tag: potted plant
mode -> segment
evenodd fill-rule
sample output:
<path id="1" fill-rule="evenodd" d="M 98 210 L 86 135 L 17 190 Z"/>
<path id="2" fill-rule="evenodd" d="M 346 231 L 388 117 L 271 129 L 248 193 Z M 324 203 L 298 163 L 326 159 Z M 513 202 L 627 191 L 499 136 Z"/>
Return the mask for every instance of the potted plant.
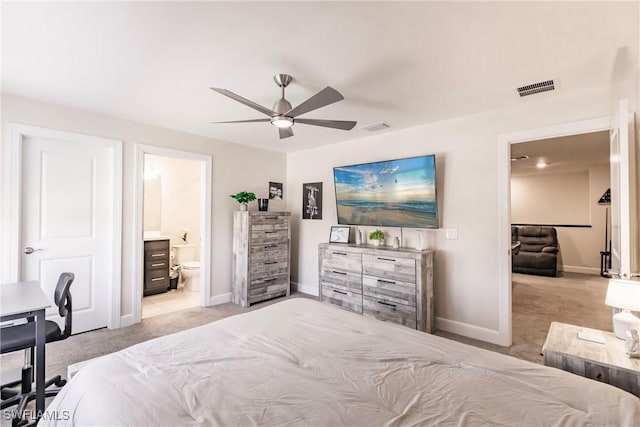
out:
<path id="1" fill-rule="evenodd" d="M 247 192 L 243 191 L 233 195 L 229 196 L 233 198 L 240 203 L 240 210 L 242 211 L 246 211 L 247 209 L 247 204 L 252 201 L 256 199 L 255 193 L 251 192 Z"/>
<path id="2" fill-rule="evenodd" d="M 383 242 L 384 240 L 384 233 L 381 229 L 377 229 L 369 233 L 369 239 L 375 247 L 376 246 L 380 246 L 382 240 Z"/>

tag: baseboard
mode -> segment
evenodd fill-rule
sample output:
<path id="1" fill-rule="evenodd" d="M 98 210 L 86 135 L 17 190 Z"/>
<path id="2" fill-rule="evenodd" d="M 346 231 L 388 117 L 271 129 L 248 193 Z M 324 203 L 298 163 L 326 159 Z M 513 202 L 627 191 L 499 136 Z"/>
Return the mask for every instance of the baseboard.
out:
<path id="1" fill-rule="evenodd" d="M 440 330 L 475 339 L 498 345 L 505 346 L 499 331 L 480 327 L 444 318 L 438 317 L 436 319 L 436 328 Z"/>
<path id="2" fill-rule="evenodd" d="M 133 314 L 129 314 L 120 317 L 120 328 L 130 326 L 134 324 L 133 318 Z"/>
<path id="3" fill-rule="evenodd" d="M 232 298 L 232 293 L 231 292 L 218 295 L 212 296 L 210 299 L 210 305 L 218 305 L 226 303 L 231 302 Z"/>
<path id="4" fill-rule="evenodd" d="M 303 284 L 295 282 L 291 282 L 292 285 L 295 286 L 296 290 L 299 292 L 315 296 L 319 296 L 319 290 L 318 285 L 313 285 Z"/>
<path id="5" fill-rule="evenodd" d="M 561 267 L 561 271 L 566 272 L 577 273 L 595 275 L 600 275 L 600 270 L 599 268 L 595 268 L 578 266 L 572 266 L 564 265 Z"/>

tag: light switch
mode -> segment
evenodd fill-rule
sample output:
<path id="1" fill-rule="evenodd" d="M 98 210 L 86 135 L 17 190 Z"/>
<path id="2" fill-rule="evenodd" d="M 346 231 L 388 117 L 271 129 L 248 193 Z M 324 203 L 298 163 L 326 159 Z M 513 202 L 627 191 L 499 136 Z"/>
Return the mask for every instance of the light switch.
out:
<path id="1" fill-rule="evenodd" d="M 457 228 L 449 228 L 447 229 L 446 230 L 446 239 L 450 239 L 457 240 L 458 238 Z"/>

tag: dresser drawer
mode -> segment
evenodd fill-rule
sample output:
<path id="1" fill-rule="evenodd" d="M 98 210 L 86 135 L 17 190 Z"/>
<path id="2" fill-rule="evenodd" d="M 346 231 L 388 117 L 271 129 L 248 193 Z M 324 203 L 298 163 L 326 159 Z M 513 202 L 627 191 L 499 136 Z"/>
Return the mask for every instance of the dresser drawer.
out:
<path id="1" fill-rule="evenodd" d="M 362 255 L 358 253 L 353 253 L 332 249 L 325 249 L 322 254 L 321 259 L 321 269 L 326 270 L 333 270 L 355 272 L 353 273 L 362 274 Z"/>
<path id="2" fill-rule="evenodd" d="M 329 285 L 343 290 L 347 290 L 361 294 L 362 294 L 362 285 L 361 274 L 347 271 L 343 271 L 331 269 L 321 269 L 320 279 L 321 283 L 325 283 Z"/>
<path id="3" fill-rule="evenodd" d="M 251 262 L 250 269 L 250 274 L 253 276 L 258 276 L 262 278 L 268 278 L 278 276 L 285 275 L 289 273 L 289 261 L 287 257 L 283 259 L 266 261 L 258 262 Z"/>
<path id="4" fill-rule="evenodd" d="M 165 260 L 169 260 L 169 247 L 168 243 L 164 245 L 164 248 L 147 248 L 145 244 L 145 252 L 144 250 L 145 257 L 145 261 Z M 156 242 L 151 242 L 154 243 Z"/>
<path id="5" fill-rule="evenodd" d="M 155 240 L 151 241 L 145 241 L 144 244 L 144 250 L 147 251 L 168 251 L 169 249 L 169 240 Z"/>
<path id="6" fill-rule="evenodd" d="M 277 226 L 280 228 L 288 228 L 289 216 L 283 215 L 251 215 L 251 222 L 254 229 L 257 227 L 264 225 Z"/>
<path id="7" fill-rule="evenodd" d="M 262 244 L 251 246 L 251 261 L 259 263 L 259 262 L 268 261 L 276 259 L 289 259 L 289 246 L 288 242 L 281 242 L 279 243 Z"/>
<path id="8" fill-rule="evenodd" d="M 253 227 L 251 234 L 251 244 L 254 245 L 266 244 L 273 243 L 288 242 L 289 236 L 288 229 L 276 230 L 257 230 Z"/>
<path id="9" fill-rule="evenodd" d="M 166 270 L 169 268 L 169 264 L 167 259 L 166 258 L 164 259 L 159 259 L 145 262 L 145 271 L 156 270 L 160 269 L 162 270 Z"/>
<path id="10" fill-rule="evenodd" d="M 323 283 L 321 286 L 321 301 L 327 303 L 337 306 L 346 310 L 361 314 L 362 314 L 362 296 L 361 294 L 333 287 Z"/>
<path id="11" fill-rule="evenodd" d="M 281 291 L 286 291 L 289 285 L 289 281 L 287 276 L 281 276 L 277 277 L 268 279 L 262 279 L 253 281 L 250 286 L 249 295 L 251 297 L 268 294 Z"/>
<path id="12" fill-rule="evenodd" d="M 402 304 L 397 303 L 383 299 L 375 298 L 368 296 L 363 296 L 363 315 L 386 321 L 403 325 L 416 329 L 417 325 L 416 308 Z"/>
<path id="13" fill-rule="evenodd" d="M 144 273 L 146 274 L 144 276 L 145 287 L 149 286 L 155 288 L 167 287 L 169 279 L 168 270 L 151 270 Z"/>
<path id="14" fill-rule="evenodd" d="M 363 274 L 377 277 L 385 279 L 394 280 L 412 283 L 416 283 L 416 268 L 414 259 L 402 258 L 397 258 L 390 256 L 363 254 Z"/>
<path id="15" fill-rule="evenodd" d="M 363 294 L 375 298 L 381 298 L 381 299 L 414 307 L 416 306 L 416 287 L 415 283 L 409 283 L 396 280 L 384 279 L 365 275 L 362 279 Z"/>

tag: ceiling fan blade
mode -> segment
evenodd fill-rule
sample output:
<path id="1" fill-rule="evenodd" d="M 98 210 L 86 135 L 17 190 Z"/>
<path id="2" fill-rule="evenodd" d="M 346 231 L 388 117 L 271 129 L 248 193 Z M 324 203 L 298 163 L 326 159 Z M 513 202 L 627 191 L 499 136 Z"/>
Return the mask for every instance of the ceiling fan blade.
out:
<path id="1" fill-rule="evenodd" d="M 263 122 L 269 122 L 272 120 L 270 119 L 250 119 L 248 120 L 228 121 L 211 122 L 211 124 L 216 124 L 235 123 L 244 123 Z"/>
<path id="2" fill-rule="evenodd" d="M 252 101 L 251 101 L 225 89 L 210 87 L 210 89 L 221 94 L 230 98 L 245 105 L 271 117 L 277 115 L 277 113 Z"/>
<path id="3" fill-rule="evenodd" d="M 280 139 L 282 139 L 290 137 L 294 135 L 293 131 L 290 127 L 288 128 L 278 128 L 279 132 Z"/>
<path id="4" fill-rule="evenodd" d="M 306 113 L 323 107 L 344 99 L 344 97 L 336 90 L 330 87 L 327 87 L 322 90 L 296 107 L 285 113 L 284 115 L 291 117 L 296 117 Z"/>
<path id="5" fill-rule="evenodd" d="M 345 130 L 351 130 L 358 123 L 354 121 L 326 120 L 320 119 L 302 119 L 295 119 L 295 122 L 310 125 L 319 126 L 338 129 Z"/>

